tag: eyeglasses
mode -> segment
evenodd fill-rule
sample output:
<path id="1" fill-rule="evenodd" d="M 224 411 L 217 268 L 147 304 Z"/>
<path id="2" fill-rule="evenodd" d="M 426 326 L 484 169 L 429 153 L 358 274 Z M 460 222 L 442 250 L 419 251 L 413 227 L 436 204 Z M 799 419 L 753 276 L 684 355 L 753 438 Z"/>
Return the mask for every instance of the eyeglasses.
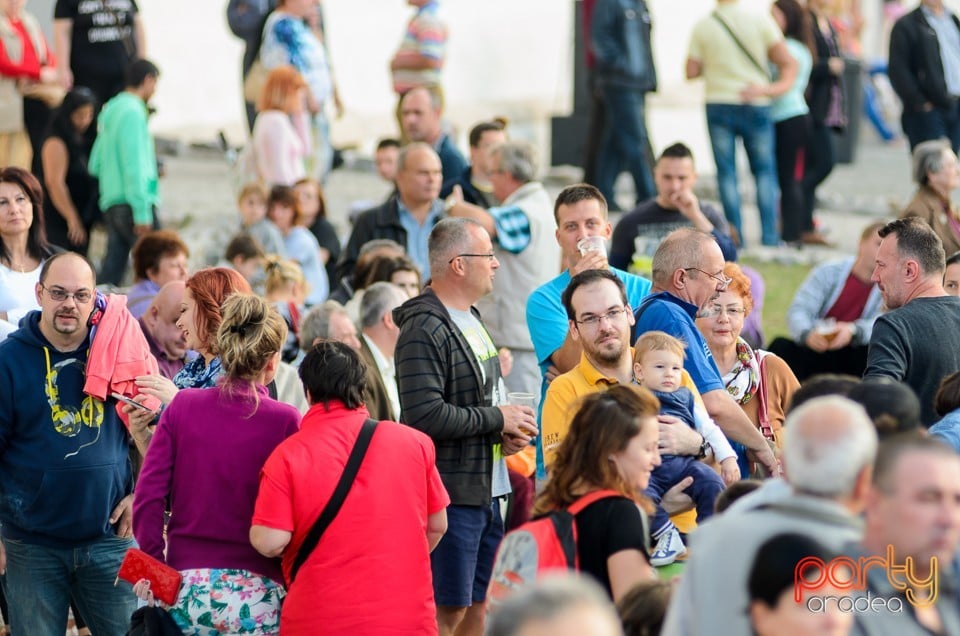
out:
<path id="1" fill-rule="evenodd" d="M 692 270 L 697 271 L 715 280 L 719 286 L 718 291 L 725 291 L 732 281 L 732 279 L 725 276 L 721 273 L 716 275 L 695 267 L 688 267 L 683 270 L 686 271 L 690 271 Z"/>
<path id="2" fill-rule="evenodd" d="M 573 321 L 577 324 L 593 328 L 599 326 L 604 319 L 611 324 L 615 322 L 630 309 L 627 307 L 622 307 L 617 309 L 612 309 L 603 314 L 597 315 L 588 315 L 579 320 Z"/>
<path id="3" fill-rule="evenodd" d="M 50 298 L 56 302 L 64 302 L 69 298 L 73 298 L 77 304 L 84 304 L 90 301 L 94 294 L 88 290 L 81 290 L 71 293 L 59 288 L 48 288 L 42 285 L 40 286 L 47 292 Z"/>
<path id="4" fill-rule="evenodd" d="M 707 318 L 713 318 L 725 315 L 730 319 L 737 318 L 742 318 L 746 312 L 744 308 L 740 307 L 723 307 L 716 305 L 709 308 L 705 309 L 701 316 Z"/>
<path id="5" fill-rule="evenodd" d="M 489 253 L 484 253 L 480 254 L 476 253 L 465 253 L 459 254 L 448 261 L 448 264 L 450 264 L 455 260 L 462 257 L 467 258 L 475 257 L 478 258 L 486 258 L 487 260 L 492 262 L 496 257 L 494 251 Z"/>

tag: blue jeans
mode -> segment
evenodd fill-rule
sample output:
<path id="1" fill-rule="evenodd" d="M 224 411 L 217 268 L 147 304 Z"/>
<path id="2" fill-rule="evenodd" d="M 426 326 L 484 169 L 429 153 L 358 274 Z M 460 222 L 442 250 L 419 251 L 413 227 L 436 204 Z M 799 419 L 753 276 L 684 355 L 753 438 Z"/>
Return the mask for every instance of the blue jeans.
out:
<path id="1" fill-rule="evenodd" d="M 656 194 L 652 171 L 647 158 L 648 138 L 645 119 L 645 95 L 641 90 L 607 85 L 602 85 L 606 111 L 606 128 L 597 163 L 596 185 L 606 199 L 610 209 L 618 210 L 614 198 L 614 185 L 622 167 L 629 171 L 634 181 L 637 203 L 653 198 Z"/>
<path id="2" fill-rule="evenodd" d="M 768 107 L 762 106 L 727 104 L 706 104 L 707 124 L 716 165 L 719 193 L 726 217 L 738 232 L 742 245 L 744 241 L 740 209 L 740 196 L 738 187 L 736 161 L 736 139 L 741 138 L 747 154 L 751 171 L 756 181 L 757 203 L 760 212 L 762 244 L 775 246 L 779 244 L 777 209 L 778 189 L 775 156 L 774 128 Z"/>
<path id="3" fill-rule="evenodd" d="M 655 534 L 670 522 L 670 517 L 660 505 L 663 494 L 685 478 L 691 475 L 694 479 L 693 484 L 687 488 L 683 492 L 692 498 L 696 506 L 698 525 L 713 515 L 715 499 L 725 487 L 722 480 L 715 470 L 691 456 L 663 456 L 661 464 L 652 471 L 645 493 L 656 506 L 656 511 L 651 521 L 651 536 Z"/>
<path id="4" fill-rule="evenodd" d="M 49 635 L 62 633 L 65 627 L 71 595 L 91 631 L 98 636 L 123 636 L 130 627 L 130 618 L 138 604 L 130 584 L 122 581 L 115 588 L 114 583 L 122 559 L 128 548 L 137 546 L 131 538 L 107 537 L 85 546 L 77 548 L 53 548 L 7 539 L 3 540 L 7 557 L 7 569 L 2 581 L 8 602 L 10 623 L 17 634 Z"/>
<path id="5" fill-rule="evenodd" d="M 960 100 L 954 100 L 950 106 L 946 108 L 935 107 L 929 111 L 910 110 L 904 107 L 901 118 L 902 127 L 909 140 L 911 152 L 921 142 L 943 138 L 947 138 L 954 152 L 960 152 Z"/>

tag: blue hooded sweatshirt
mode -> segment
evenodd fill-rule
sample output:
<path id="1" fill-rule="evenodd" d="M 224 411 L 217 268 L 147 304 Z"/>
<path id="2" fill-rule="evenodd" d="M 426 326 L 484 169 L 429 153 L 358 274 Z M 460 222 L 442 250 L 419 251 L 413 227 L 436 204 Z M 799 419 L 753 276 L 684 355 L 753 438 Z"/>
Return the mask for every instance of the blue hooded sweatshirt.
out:
<path id="1" fill-rule="evenodd" d="M 60 352 L 48 342 L 39 329 L 40 311 L 33 311 L 25 317 L 20 328 L 0 344 L 0 519 L 3 537 L 28 543 L 60 548 L 75 547 L 115 535 L 109 519 L 114 508 L 133 488 L 126 430 L 112 406 L 83 394 L 84 372 L 89 346 L 87 341 L 74 352 Z"/>

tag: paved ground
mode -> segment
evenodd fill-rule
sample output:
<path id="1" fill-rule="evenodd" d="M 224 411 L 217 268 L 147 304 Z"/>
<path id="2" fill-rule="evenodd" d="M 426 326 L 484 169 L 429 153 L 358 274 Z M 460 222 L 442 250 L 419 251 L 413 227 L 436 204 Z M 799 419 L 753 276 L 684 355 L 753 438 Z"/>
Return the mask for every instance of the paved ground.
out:
<path id="1" fill-rule="evenodd" d="M 903 145 L 883 145 L 868 136 L 859 147 L 856 163 L 839 165 L 821 188 L 820 197 L 822 205 L 816 214 L 838 249 L 809 248 L 801 251 L 787 249 L 747 251 L 758 258 L 808 262 L 815 262 L 842 252 L 854 252 L 861 228 L 875 218 L 891 217 L 894 209 L 906 203 L 912 194 L 908 153 Z M 235 231 L 238 223 L 232 193 L 229 165 L 223 154 L 201 149 L 190 149 L 166 159 L 167 173 L 161 184 L 163 200 L 162 217 L 165 224 L 179 227 L 192 250 L 192 264 L 196 267 L 213 257 Z M 376 202 L 383 199 L 389 189 L 375 174 L 369 161 L 362 158 L 352 158 L 345 167 L 335 171 L 330 175 L 326 190 L 331 219 L 344 238 L 349 230 L 348 213 L 356 201 Z M 745 232 L 749 241 L 757 245 L 759 232 L 757 211 L 753 204 L 753 182 L 744 169 L 741 173 L 741 185 L 744 195 Z M 559 167 L 551 171 L 545 182 L 553 194 L 578 177 L 578 170 Z M 712 175 L 702 175 L 698 189 L 703 197 L 716 199 L 716 187 Z M 624 175 L 619 185 L 618 197 L 625 202 L 632 200 L 631 185 Z M 701 165 L 704 171 L 711 167 Z"/>

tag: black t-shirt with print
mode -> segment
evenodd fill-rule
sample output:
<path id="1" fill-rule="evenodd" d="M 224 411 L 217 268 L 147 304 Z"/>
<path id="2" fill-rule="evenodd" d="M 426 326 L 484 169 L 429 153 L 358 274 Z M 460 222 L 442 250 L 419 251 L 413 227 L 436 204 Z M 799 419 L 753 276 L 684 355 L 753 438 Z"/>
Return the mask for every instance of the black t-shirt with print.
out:
<path id="1" fill-rule="evenodd" d="M 81 85 L 76 76 L 117 76 L 122 77 L 127 67 L 136 56 L 134 28 L 134 17 L 139 11 L 135 0 L 57 0 L 54 12 L 54 19 L 73 19 L 71 39 L 71 69 L 75 75 L 75 83 Z"/>

